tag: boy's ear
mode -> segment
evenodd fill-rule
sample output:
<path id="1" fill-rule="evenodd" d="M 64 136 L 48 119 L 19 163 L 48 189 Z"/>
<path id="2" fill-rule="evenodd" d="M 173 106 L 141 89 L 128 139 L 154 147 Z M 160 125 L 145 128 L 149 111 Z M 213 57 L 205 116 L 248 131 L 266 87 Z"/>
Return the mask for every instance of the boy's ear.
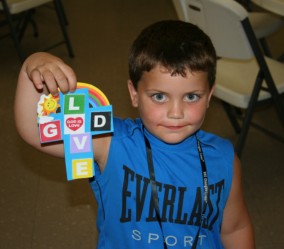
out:
<path id="1" fill-rule="evenodd" d="M 211 87 L 208 100 L 207 107 L 208 109 L 210 102 L 211 98 L 214 92 L 215 86 L 215 82 L 214 85 Z"/>
<path id="2" fill-rule="evenodd" d="M 138 94 L 131 80 L 128 80 L 128 88 L 131 100 L 133 107 L 138 107 Z"/>

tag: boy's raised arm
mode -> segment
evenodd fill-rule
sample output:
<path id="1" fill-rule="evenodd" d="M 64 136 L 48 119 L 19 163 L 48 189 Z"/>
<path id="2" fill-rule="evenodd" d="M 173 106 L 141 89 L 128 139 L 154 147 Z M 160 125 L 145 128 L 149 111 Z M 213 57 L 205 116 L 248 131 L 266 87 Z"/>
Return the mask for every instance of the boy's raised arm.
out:
<path id="1" fill-rule="evenodd" d="M 50 54 L 40 52 L 42 53 L 36 53 L 27 58 L 23 64 L 18 79 L 15 100 L 15 120 L 17 129 L 22 138 L 29 144 L 38 149 L 53 155 L 63 157 L 64 155 L 63 144 L 55 144 L 51 146 L 41 146 L 37 124 L 37 104 L 42 94 L 48 94 L 50 93 L 55 96 L 58 94 L 58 88 L 64 93 L 76 90 L 76 77 L 74 71 L 61 60 L 58 58 Z"/>

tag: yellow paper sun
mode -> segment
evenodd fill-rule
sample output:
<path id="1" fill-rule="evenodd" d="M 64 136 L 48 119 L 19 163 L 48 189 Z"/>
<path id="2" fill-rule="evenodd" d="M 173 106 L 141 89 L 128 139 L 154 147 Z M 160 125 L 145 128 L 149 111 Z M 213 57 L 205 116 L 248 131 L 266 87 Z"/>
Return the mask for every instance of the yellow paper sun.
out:
<path id="1" fill-rule="evenodd" d="M 43 116 L 48 115 L 51 113 L 56 113 L 57 108 L 61 106 L 58 104 L 59 98 L 57 97 L 53 97 L 52 95 L 48 95 L 50 96 L 44 98 L 43 103 L 39 104 L 41 105 L 43 109 L 42 110 L 42 114 Z"/>

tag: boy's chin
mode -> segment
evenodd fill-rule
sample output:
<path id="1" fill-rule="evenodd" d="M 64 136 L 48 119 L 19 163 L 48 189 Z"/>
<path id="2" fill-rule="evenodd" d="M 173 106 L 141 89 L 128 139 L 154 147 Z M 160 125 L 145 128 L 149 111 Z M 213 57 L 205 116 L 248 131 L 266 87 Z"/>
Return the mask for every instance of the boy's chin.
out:
<path id="1" fill-rule="evenodd" d="M 162 141 L 165 143 L 170 144 L 176 144 L 180 143 L 190 136 L 190 134 L 188 135 L 189 134 L 184 135 L 176 134 L 168 134 L 164 135 L 162 135 L 158 136 L 160 135 L 156 136 Z"/>

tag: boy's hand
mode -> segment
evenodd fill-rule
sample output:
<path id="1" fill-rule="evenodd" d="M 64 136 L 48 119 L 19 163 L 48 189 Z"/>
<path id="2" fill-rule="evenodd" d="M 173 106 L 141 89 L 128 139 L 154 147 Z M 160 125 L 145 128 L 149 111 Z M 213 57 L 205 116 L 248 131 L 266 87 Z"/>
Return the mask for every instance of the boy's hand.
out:
<path id="1" fill-rule="evenodd" d="M 62 93 L 76 91 L 77 81 L 74 71 L 60 59 L 50 54 L 41 52 L 40 53 L 36 53 L 28 57 L 23 64 L 19 74 L 15 98 L 15 121 L 17 129 L 22 138 L 29 144 L 34 147 L 49 154 L 60 157 L 64 157 L 64 148 L 62 143 L 55 144 L 51 146 L 42 146 L 40 143 L 37 120 L 37 112 L 38 102 L 42 93 L 47 95 L 50 93 L 56 96 L 58 93 L 58 87 Z"/>
<path id="2" fill-rule="evenodd" d="M 45 85 L 47 89 L 53 96 L 58 95 L 58 87 L 61 92 L 65 93 L 70 91 L 71 92 L 76 90 L 76 82 L 77 84 L 76 76 L 73 70 L 66 64 L 60 59 L 50 54 L 42 52 L 40 52 L 32 55 L 26 59 L 23 66 L 28 77 L 33 83 L 37 90 L 43 90 Z"/>

